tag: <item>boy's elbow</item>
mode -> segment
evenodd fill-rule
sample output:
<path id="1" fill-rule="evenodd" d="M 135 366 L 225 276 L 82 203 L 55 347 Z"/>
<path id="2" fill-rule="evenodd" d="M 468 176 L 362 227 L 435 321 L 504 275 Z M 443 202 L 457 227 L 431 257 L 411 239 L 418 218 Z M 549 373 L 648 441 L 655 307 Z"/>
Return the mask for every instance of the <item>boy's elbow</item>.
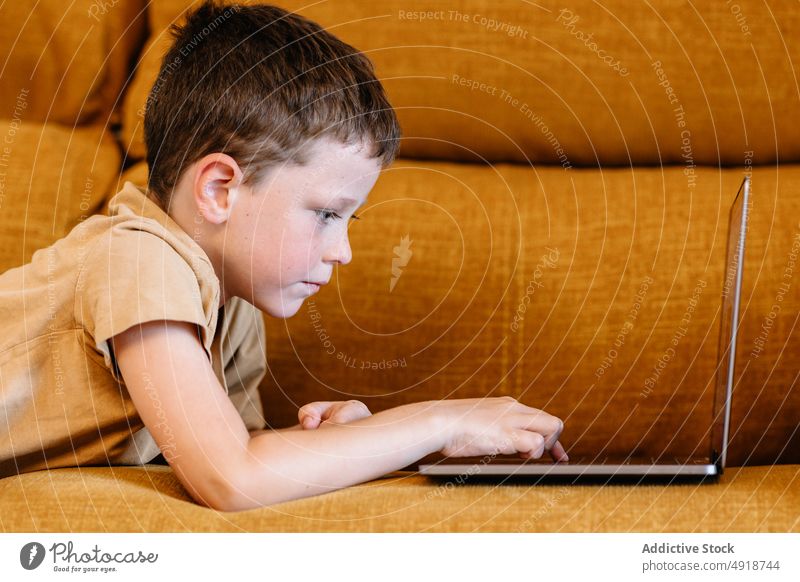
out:
<path id="1" fill-rule="evenodd" d="M 232 480 L 231 486 L 218 490 L 216 495 L 211 498 L 209 507 L 218 511 L 227 512 L 236 512 L 259 508 L 271 504 L 268 500 L 257 500 L 247 494 L 246 488 L 242 486 L 242 478 Z"/>
<path id="2" fill-rule="evenodd" d="M 250 508 L 241 506 L 241 500 L 234 495 L 229 493 L 222 493 L 206 499 L 203 501 L 203 505 L 216 511 L 225 512 L 233 512 L 240 511 Z"/>
<path id="3" fill-rule="evenodd" d="M 227 480 L 226 484 L 220 486 L 215 489 L 213 495 L 210 496 L 208 506 L 212 509 L 224 512 L 229 512 L 240 511 L 247 508 L 242 506 L 242 495 L 238 485 L 240 481 L 238 476 L 231 475 L 231 478 Z"/>
<path id="4" fill-rule="evenodd" d="M 256 509 L 299 498 L 308 495 L 302 486 L 298 488 L 295 479 L 281 479 L 281 471 L 275 472 L 264 468 L 273 464 L 263 453 L 265 449 L 261 448 L 262 456 L 249 447 L 246 455 L 237 457 L 235 462 L 231 461 L 225 469 L 226 479 L 217 481 L 216 485 L 208 488 L 213 491 L 202 503 L 218 511 L 235 512 Z M 250 443 L 261 440 L 251 438 Z M 285 460 L 285 455 L 278 455 Z M 259 444 L 265 445 L 262 439 Z"/>
<path id="5" fill-rule="evenodd" d="M 226 512 L 231 511 L 239 511 L 254 507 L 246 504 L 247 498 L 242 489 L 242 483 L 245 470 L 240 468 L 240 464 L 234 467 L 231 463 L 225 467 L 224 471 L 214 470 L 212 474 L 201 475 L 196 473 L 191 476 L 185 474 L 181 476 L 181 467 L 173 464 L 173 469 L 192 499 L 198 504 L 213 510 Z"/>
<path id="6" fill-rule="evenodd" d="M 292 499 L 296 497 L 292 492 L 285 490 L 286 483 L 281 480 L 276 481 L 273 475 L 266 476 L 263 471 L 256 469 L 263 464 L 248 461 L 240 463 L 223 486 L 216 488 L 216 494 L 209 500 L 215 510 L 226 512 L 237 512 L 261 508 Z"/>
<path id="7" fill-rule="evenodd" d="M 212 487 L 213 493 L 209 498 L 208 506 L 218 511 L 229 512 L 236 512 L 259 508 L 271 502 L 262 498 L 256 500 L 253 494 L 254 490 L 259 492 L 261 498 L 265 487 L 256 485 L 253 481 L 256 474 L 248 459 L 239 458 L 238 463 L 229 465 L 226 471 L 227 478 L 217 483 L 216 487 Z"/>
<path id="8" fill-rule="evenodd" d="M 183 482 L 184 486 L 192 499 L 199 505 L 218 511 L 236 511 L 232 507 L 236 507 L 236 500 L 231 485 L 225 486 L 217 479 L 206 479 L 202 485 L 196 487 L 194 484 Z"/>
<path id="9" fill-rule="evenodd" d="M 223 512 L 239 512 L 257 508 L 261 506 L 252 503 L 252 501 L 240 495 L 234 494 L 229 494 L 218 501 L 212 509 Z"/>

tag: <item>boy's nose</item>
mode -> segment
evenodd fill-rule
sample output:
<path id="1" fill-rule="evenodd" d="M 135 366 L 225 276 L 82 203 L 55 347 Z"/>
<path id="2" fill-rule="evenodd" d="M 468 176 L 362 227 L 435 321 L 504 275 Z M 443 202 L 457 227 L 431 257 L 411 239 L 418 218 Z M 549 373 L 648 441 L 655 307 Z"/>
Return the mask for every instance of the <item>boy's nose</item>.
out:
<path id="1" fill-rule="evenodd" d="M 343 265 L 346 265 L 352 261 L 352 251 L 349 242 L 349 238 L 346 233 L 334 244 L 329 254 L 330 256 L 329 260 L 338 262 Z"/>

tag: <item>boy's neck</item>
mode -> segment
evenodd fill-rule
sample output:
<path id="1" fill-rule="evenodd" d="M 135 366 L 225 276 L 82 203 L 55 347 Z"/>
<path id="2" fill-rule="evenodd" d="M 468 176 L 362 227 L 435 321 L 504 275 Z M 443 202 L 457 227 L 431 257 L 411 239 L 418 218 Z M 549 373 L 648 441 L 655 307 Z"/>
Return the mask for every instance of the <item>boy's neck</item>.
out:
<path id="1" fill-rule="evenodd" d="M 207 223 L 196 208 L 190 192 L 181 191 L 180 184 L 174 191 L 170 206 L 169 215 L 181 228 L 185 232 L 200 246 L 208 257 L 213 267 L 215 273 L 220 283 L 220 299 L 219 308 L 223 307 L 229 295 L 223 284 L 224 279 L 222 269 L 222 257 L 215 243 L 214 233 L 209 231 Z"/>

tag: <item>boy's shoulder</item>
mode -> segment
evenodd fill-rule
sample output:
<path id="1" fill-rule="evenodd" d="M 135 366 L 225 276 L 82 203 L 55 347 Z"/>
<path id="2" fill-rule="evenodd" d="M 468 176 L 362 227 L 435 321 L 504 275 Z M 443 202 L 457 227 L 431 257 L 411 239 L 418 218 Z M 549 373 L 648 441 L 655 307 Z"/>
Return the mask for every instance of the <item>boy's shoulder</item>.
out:
<path id="1" fill-rule="evenodd" d="M 154 319 L 170 319 L 195 322 L 208 330 L 208 336 L 214 332 L 221 287 L 210 260 L 203 250 L 178 224 L 138 187 L 131 182 L 126 182 L 123 188 L 110 200 L 108 217 L 98 217 L 94 225 L 86 225 L 92 232 L 88 238 L 93 239 L 79 268 L 75 285 L 75 322 L 92 331 L 96 341 L 102 341 L 134 324 Z"/>
<path id="2" fill-rule="evenodd" d="M 220 284 L 209 258 L 196 242 L 135 184 L 128 182 L 109 202 L 109 215 L 94 215 L 81 222 L 66 236 L 47 248 L 36 250 L 30 262 L 0 275 L 0 316 L 16 322 L 19 313 L 25 313 L 24 320 L 0 338 L 0 350 L 7 350 L 35 338 L 81 329 L 85 330 L 93 340 L 94 347 L 108 359 L 107 339 L 131 326 L 147 321 L 169 319 L 193 322 L 203 327 L 203 344 L 208 351 L 216 329 L 220 294 Z"/>
<path id="3" fill-rule="evenodd" d="M 123 236 L 134 237 L 140 234 L 149 234 L 166 241 L 181 255 L 194 256 L 211 266 L 210 261 L 203 250 L 181 226 L 150 197 L 146 193 L 145 189 L 127 180 L 118 193 L 111 198 L 108 205 L 108 214 L 109 224 L 107 228 L 112 236 Z"/>
<path id="4" fill-rule="evenodd" d="M 85 232 L 70 232 L 71 245 L 78 244 L 82 246 L 77 254 L 86 257 L 81 266 L 82 270 L 93 269 L 112 263 L 111 268 L 124 263 L 130 270 L 132 262 L 149 263 L 163 263 L 165 267 L 183 270 L 188 266 L 199 281 L 211 285 L 218 285 L 218 281 L 210 260 L 198 243 L 145 193 L 144 189 L 127 180 L 123 187 L 109 202 L 107 216 L 97 214 L 74 230 L 85 227 Z"/>
<path id="5" fill-rule="evenodd" d="M 215 278 L 213 266 L 200 245 L 148 196 L 142 188 L 127 180 L 123 187 L 108 202 L 108 214 L 95 214 L 78 223 L 67 235 L 49 246 L 35 251 L 29 262 L 5 273 L 26 269 L 26 278 L 47 264 L 51 270 L 59 267 L 64 275 L 71 269 L 92 268 L 99 255 L 108 254 L 120 259 L 132 254 L 139 260 L 148 260 L 156 249 L 183 259 L 193 267 L 199 277 Z"/>

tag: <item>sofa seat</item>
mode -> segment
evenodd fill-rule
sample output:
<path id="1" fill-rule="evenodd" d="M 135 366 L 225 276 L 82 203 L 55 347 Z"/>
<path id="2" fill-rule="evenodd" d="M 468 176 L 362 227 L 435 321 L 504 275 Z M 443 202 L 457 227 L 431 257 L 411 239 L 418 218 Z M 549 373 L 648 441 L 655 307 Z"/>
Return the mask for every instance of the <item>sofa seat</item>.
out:
<path id="1" fill-rule="evenodd" d="M 727 469 L 718 483 L 667 485 L 569 485 L 483 484 L 447 485 L 448 481 L 432 479 L 410 471 L 392 473 L 380 479 L 321 495 L 243 512 L 219 512 L 193 503 L 169 466 L 151 464 L 139 467 L 93 467 L 34 472 L 0 480 L 0 530 L 7 532 L 493 532 L 800 532 L 800 465 L 759 466 Z"/>

